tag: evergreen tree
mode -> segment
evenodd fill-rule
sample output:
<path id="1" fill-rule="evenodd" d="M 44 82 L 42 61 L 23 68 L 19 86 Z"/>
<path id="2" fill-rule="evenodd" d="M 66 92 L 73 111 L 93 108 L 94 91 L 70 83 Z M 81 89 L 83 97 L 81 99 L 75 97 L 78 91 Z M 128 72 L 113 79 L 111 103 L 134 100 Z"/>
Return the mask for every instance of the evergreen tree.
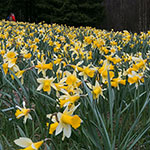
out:
<path id="1" fill-rule="evenodd" d="M 4 0 L 1 0 L 0 3 L 0 19 L 5 19 L 9 16 L 10 12 L 10 11 L 12 8 L 12 0 L 6 0 L 8 1 Z"/>
<path id="2" fill-rule="evenodd" d="M 37 5 L 38 15 L 38 20 L 40 21 L 44 20 L 49 23 L 53 23 L 66 24 L 72 26 L 89 26 L 100 27 L 102 21 L 104 17 L 104 10 L 102 6 L 102 1 L 100 0 L 81 0 L 83 1 L 75 0 L 50 0 L 52 1 L 46 0 L 40 0 L 42 1 L 38 1 L 36 7 Z"/>
<path id="3" fill-rule="evenodd" d="M 11 14 L 9 13 L 14 13 L 17 21 L 29 21 L 33 22 L 36 21 L 35 16 L 36 12 L 35 3 L 36 5 L 36 0 L 20 0 L 22 1 L 18 0 L 1 0 L 0 3 L 0 19 L 5 19 Z"/>
<path id="4" fill-rule="evenodd" d="M 100 27 L 104 16 L 103 10 L 102 3 L 103 0 L 75 0 L 28 0 L 1 0 L 0 3 L 0 12 L 1 14 L 0 19 L 6 19 L 7 17 L 11 12 L 15 14 L 17 22 L 18 21 L 22 21 L 37 22 L 44 21 L 47 23 L 51 23 L 66 24 L 72 26 L 87 26 Z"/>

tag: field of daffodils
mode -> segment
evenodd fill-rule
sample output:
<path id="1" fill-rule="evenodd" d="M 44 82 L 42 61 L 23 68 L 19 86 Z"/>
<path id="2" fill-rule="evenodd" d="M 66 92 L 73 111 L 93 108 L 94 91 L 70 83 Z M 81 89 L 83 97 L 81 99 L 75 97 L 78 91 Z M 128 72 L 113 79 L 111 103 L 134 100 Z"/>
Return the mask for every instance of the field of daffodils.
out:
<path id="1" fill-rule="evenodd" d="M 38 24 L 32 23 L 2 21 L 0 23 L 0 150 L 101 150 L 148 150 L 150 143 L 150 32 L 132 33 L 126 30 L 122 31 L 109 31 L 88 27 L 81 27 L 77 28 L 64 25 L 48 24 L 42 22 Z"/>

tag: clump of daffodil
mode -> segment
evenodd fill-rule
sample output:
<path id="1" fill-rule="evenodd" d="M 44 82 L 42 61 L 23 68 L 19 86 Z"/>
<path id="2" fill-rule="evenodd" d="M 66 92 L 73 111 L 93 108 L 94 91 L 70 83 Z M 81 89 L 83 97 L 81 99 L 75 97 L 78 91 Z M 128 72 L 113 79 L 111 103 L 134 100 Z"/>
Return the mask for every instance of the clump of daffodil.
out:
<path id="1" fill-rule="evenodd" d="M 97 71 L 101 74 L 102 78 L 102 82 L 104 83 L 107 83 L 108 77 L 108 70 L 114 70 L 114 66 L 112 64 L 111 65 L 107 59 L 103 62 L 103 63 L 102 67 Z M 111 80 L 114 76 L 114 72 L 113 71 L 109 71 L 110 79 Z"/>
<path id="2" fill-rule="evenodd" d="M 93 48 L 98 48 L 100 51 L 101 47 L 105 46 L 105 42 L 106 42 L 104 39 L 100 38 L 96 39 L 93 41 Z M 101 51 L 100 52 L 101 54 Z"/>
<path id="3" fill-rule="evenodd" d="M 121 77 L 121 72 L 119 72 L 119 76 L 117 78 L 113 78 L 111 82 L 111 86 L 116 87 L 117 87 L 118 91 L 119 89 L 119 84 L 125 85 L 126 84 L 126 80 L 123 80 Z"/>
<path id="4" fill-rule="evenodd" d="M 98 99 L 100 95 L 103 97 L 104 97 L 103 93 L 104 89 L 102 89 L 102 87 L 96 79 L 96 81 L 94 87 L 91 83 L 87 83 L 88 87 L 91 89 L 92 89 L 93 100 L 94 99 Z"/>
<path id="5" fill-rule="evenodd" d="M 52 82 L 56 79 L 52 77 L 50 78 L 46 77 L 44 78 L 38 78 L 37 80 L 38 84 L 39 82 L 40 84 L 37 89 L 37 91 L 41 91 L 39 90 L 43 89 L 43 91 L 48 93 L 49 95 L 51 91 L 51 87 L 54 87 L 52 88 L 56 89 L 55 84 Z"/>
<path id="6" fill-rule="evenodd" d="M 9 51 L 6 52 L 8 53 L 4 53 L 6 54 L 2 57 L 6 60 L 4 61 L 10 61 L 10 60 L 15 58 L 18 54 L 18 53 L 14 51 L 14 49 L 13 49 Z"/>
<path id="7" fill-rule="evenodd" d="M 2 66 L 3 68 L 3 70 L 5 74 L 6 75 L 8 71 L 9 68 L 14 74 L 20 70 L 18 66 L 17 64 L 16 66 L 17 57 L 15 56 L 19 55 L 14 51 L 14 49 L 13 49 L 9 51 L 6 52 L 8 53 L 4 53 L 6 54 L 3 56 L 3 60 L 4 62 Z M 13 74 L 12 73 L 11 76 L 13 80 L 14 78 Z"/>
<path id="8" fill-rule="evenodd" d="M 21 78 L 21 82 L 23 85 L 24 81 L 23 78 L 23 74 L 25 71 L 26 70 L 21 70 L 16 73 L 14 74 L 19 78 Z"/>
<path id="9" fill-rule="evenodd" d="M 64 73 L 66 76 L 66 84 L 69 86 L 77 87 L 81 84 L 81 80 L 78 79 L 77 76 L 76 72 L 74 71 L 72 75 L 69 71 L 65 71 Z"/>
<path id="10" fill-rule="evenodd" d="M 72 92 L 71 94 L 64 90 L 62 90 L 60 91 L 66 95 L 61 95 L 59 98 L 60 107 L 62 107 L 66 106 L 70 104 L 74 104 L 78 99 L 79 101 L 80 96 L 79 93 L 73 94 Z"/>
<path id="11" fill-rule="evenodd" d="M 46 76 L 46 72 L 48 69 L 51 70 L 53 69 L 53 64 L 51 62 L 47 64 L 46 63 L 46 62 L 43 58 L 42 62 L 38 61 L 38 63 L 35 67 L 37 70 L 38 68 L 38 75 L 41 71 L 44 77 Z"/>
<path id="12" fill-rule="evenodd" d="M 5 76 L 6 75 L 8 71 L 8 63 L 3 63 L 2 65 Z"/>
<path id="13" fill-rule="evenodd" d="M 86 80 L 87 80 L 88 77 L 93 78 L 96 70 L 93 68 L 91 68 L 91 64 L 87 65 L 89 66 L 83 66 L 83 70 L 79 73 L 79 76 L 83 76 L 83 79 Z"/>
<path id="14" fill-rule="evenodd" d="M 54 64 L 59 65 L 63 62 L 63 59 L 58 57 L 58 56 L 54 54 L 53 60 L 54 58 Z"/>
<path id="15" fill-rule="evenodd" d="M 56 92 L 56 96 L 59 97 L 60 93 L 59 95 L 59 92 L 67 87 L 64 85 L 66 80 L 66 78 L 62 78 L 58 83 L 54 83 Z"/>
<path id="16" fill-rule="evenodd" d="M 76 106 L 72 105 L 70 109 L 67 105 L 66 109 L 62 112 L 64 113 L 59 112 L 54 114 L 48 114 L 47 117 L 52 120 L 53 123 L 51 124 L 50 125 L 49 133 L 52 134 L 53 134 L 54 130 L 55 131 L 55 135 L 57 135 L 62 132 L 63 132 L 63 136 L 62 139 L 63 141 L 65 137 L 69 138 L 71 135 L 71 127 L 75 128 L 73 129 L 78 129 L 76 128 L 80 127 L 82 121 L 78 115 L 73 115 L 73 113 L 77 108 L 79 105 L 79 104 Z M 47 123 L 47 126 L 49 126 L 49 123 Z"/>
<path id="17" fill-rule="evenodd" d="M 138 73 L 134 71 L 132 71 L 131 74 L 128 74 L 128 81 L 130 84 L 134 84 L 134 82 L 137 89 L 138 87 L 138 86 L 141 82 L 145 82 L 144 81 L 143 73 Z"/>
<path id="18" fill-rule="evenodd" d="M 111 61 L 113 64 L 117 64 L 117 63 L 121 62 L 121 58 L 117 56 L 113 57 L 115 56 L 112 57 L 110 54 L 109 56 L 105 56 L 107 60 Z"/>
<path id="19" fill-rule="evenodd" d="M 83 43 L 82 45 L 81 41 L 77 41 L 76 43 L 73 39 L 72 44 L 74 46 L 71 46 L 70 51 L 72 52 L 71 57 L 74 58 L 74 56 L 76 60 L 79 59 L 79 55 L 81 55 L 81 57 L 84 57 L 83 47 Z"/>
<path id="20" fill-rule="evenodd" d="M 132 59 L 135 63 L 134 65 L 133 63 L 133 68 L 137 69 L 136 70 L 137 72 L 140 68 L 141 69 L 144 71 L 146 69 L 146 65 L 147 59 L 143 59 L 142 56 L 143 55 L 139 52 L 136 57 L 134 57 L 136 56 L 132 57 Z"/>
<path id="21" fill-rule="evenodd" d="M 93 58 L 92 55 L 92 51 L 89 51 L 86 57 L 88 59 L 86 60 L 91 60 Z"/>
<path id="22" fill-rule="evenodd" d="M 18 108 L 16 111 L 15 115 L 17 119 L 22 118 L 20 117 L 24 117 L 24 119 L 23 123 L 25 124 L 27 119 L 31 119 L 32 121 L 32 118 L 30 114 L 28 113 L 32 110 L 30 109 L 25 107 L 25 101 L 23 101 L 23 108 L 22 108 L 18 106 L 15 107 Z"/>
<path id="23" fill-rule="evenodd" d="M 31 56 L 31 52 L 30 54 L 24 47 L 20 52 L 20 54 L 24 57 L 24 61 L 26 59 L 30 59 L 32 55 Z"/>
<path id="24" fill-rule="evenodd" d="M 18 139 L 14 140 L 14 143 L 19 146 L 23 148 L 24 149 L 19 149 L 22 150 L 38 150 L 44 142 L 44 140 L 38 141 L 40 142 L 35 142 L 33 143 L 31 139 L 26 137 L 21 137 Z"/>
<path id="25" fill-rule="evenodd" d="M 76 65 L 70 65 L 76 72 L 81 71 L 79 72 L 83 71 L 83 68 L 78 66 L 82 65 L 83 61 L 79 61 Z"/>
<path id="26" fill-rule="evenodd" d="M 99 49 L 100 53 L 103 53 L 108 54 L 109 52 L 108 48 L 104 46 L 103 46 Z"/>
<path id="27" fill-rule="evenodd" d="M 0 55 L 4 56 L 5 52 L 5 50 L 0 50 Z"/>

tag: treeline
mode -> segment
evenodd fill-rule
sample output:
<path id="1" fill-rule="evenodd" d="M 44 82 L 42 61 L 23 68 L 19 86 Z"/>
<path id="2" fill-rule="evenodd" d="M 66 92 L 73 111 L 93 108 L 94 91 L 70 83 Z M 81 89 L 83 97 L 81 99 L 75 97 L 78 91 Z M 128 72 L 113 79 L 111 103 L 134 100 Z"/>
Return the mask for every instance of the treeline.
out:
<path id="1" fill-rule="evenodd" d="M 44 21 L 47 23 L 53 23 L 64 24 L 72 26 L 90 26 L 98 28 L 103 28 L 109 30 L 113 29 L 116 30 L 128 30 L 133 32 L 137 32 L 150 30 L 150 0 L 20 0 L 0 0 L 0 19 L 6 19 L 8 15 L 12 12 L 15 14 L 17 21 L 39 22 Z"/>
<path id="2" fill-rule="evenodd" d="M 12 12 L 16 15 L 16 20 L 21 21 L 37 22 L 44 21 L 47 23 L 52 23 L 65 24 L 71 26 L 90 26 L 99 28 L 102 24 L 102 22 L 104 19 L 104 8 L 102 5 L 102 1 L 104 0 L 20 0 L 1 0 L 0 5 L 5 7 L 0 7 L 0 15 L 1 13 L 0 19 L 6 18 L 9 13 Z"/>

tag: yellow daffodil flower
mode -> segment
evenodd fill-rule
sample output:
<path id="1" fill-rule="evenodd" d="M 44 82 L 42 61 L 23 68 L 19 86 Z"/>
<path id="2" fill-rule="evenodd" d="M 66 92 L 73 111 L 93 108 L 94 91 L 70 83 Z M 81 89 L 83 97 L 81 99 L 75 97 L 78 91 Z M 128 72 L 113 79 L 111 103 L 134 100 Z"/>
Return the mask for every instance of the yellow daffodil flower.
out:
<path id="1" fill-rule="evenodd" d="M 53 66 L 53 64 L 52 63 L 46 64 L 46 60 L 45 62 L 44 58 L 42 62 L 38 61 L 38 65 L 37 65 L 34 67 L 38 69 L 38 75 L 41 71 L 43 75 L 45 78 L 46 74 L 46 71 L 49 70 L 47 69 L 52 70 Z"/>
<path id="2" fill-rule="evenodd" d="M 24 54 L 23 57 L 27 59 L 30 59 L 32 55 L 30 54 L 32 53 L 26 53 L 28 54 Z"/>
<path id="3" fill-rule="evenodd" d="M 39 90 L 43 89 L 43 91 L 48 93 L 49 95 L 51 91 L 51 87 L 54 87 L 52 88 L 56 89 L 55 84 L 52 82 L 56 79 L 52 77 L 50 78 L 46 77 L 44 78 L 39 78 L 38 77 L 37 82 L 40 83 L 39 88 L 38 86 L 37 91 L 41 91 Z"/>
<path id="4" fill-rule="evenodd" d="M 56 113 L 54 118 L 52 114 L 47 115 L 48 118 L 52 119 L 53 122 L 55 122 L 50 125 L 50 134 L 52 134 L 55 130 L 55 135 L 57 135 L 62 132 L 63 132 L 63 136 L 62 139 L 63 141 L 65 137 L 69 138 L 71 135 L 71 125 L 74 129 L 78 129 L 76 128 L 80 127 L 82 121 L 78 115 L 72 115 L 75 110 L 76 110 L 79 105 L 76 106 L 72 105 L 72 106 L 69 110 L 69 106 L 68 108 L 67 106 L 63 113 L 59 112 L 57 114 Z M 49 125 L 48 123 L 47 126 Z"/>
<path id="5" fill-rule="evenodd" d="M 121 84 L 125 85 L 126 84 L 126 80 L 123 80 L 121 77 L 121 73 L 119 71 L 119 75 L 118 78 L 113 78 L 111 82 L 111 86 L 116 87 L 117 87 L 118 91 L 119 89 L 119 84 Z"/>
<path id="6" fill-rule="evenodd" d="M 95 69 L 94 68 L 90 68 L 91 64 L 87 65 L 89 66 L 83 66 L 83 70 L 79 73 L 79 76 L 83 76 L 84 80 L 87 80 L 88 77 L 92 78 L 93 76 L 94 78 Z"/>
<path id="7" fill-rule="evenodd" d="M 103 92 L 105 89 L 102 89 L 102 87 L 96 79 L 95 85 L 94 87 L 91 83 L 87 83 L 88 86 L 91 90 L 92 88 L 93 99 L 98 99 L 100 95 L 103 97 L 104 97 Z"/>
<path id="8" fill-rule="evenodd" d="M 16 111 L 15 115 L 17 119 L 18 119 L 24 116 L 24 120 L 23 123 L 25 124 L 27 119 L 31 119 L 32 121 L 32 118 L 30 114 L 28 113 L 32 110 L 30 109 L 25 107 L 25 101 L 23 101 L 23 108 L 22 108 L 18 106 L 15 107 L 18 108 Z"/>
<path id="9" fill-rule="evenodd" d="M 97 99 L 99 96 L 99 95 L 103 96 L 102 88 L 99 84 L 97 80 L 94 87 L 93 85 L 93 92 L 92 90 L 93 98 L 93 99 Z"/>
<path id="10" fill-rule="evenodd" d="M 102 78 L 102 82 L 105 83 L 107 83 L 108 77 L 107 73 L 109 69 L 110 70 L 114 70 L 114 66 L 110 64 L 108 60 L 106 60 L 103 62 L 103 66 L 97 71 L 101 74 Z M 114 72 L 113 71 L 109 71 L 110 79 L 111 80 L 114 76 Z"/>
<path id="11" fill-rule="evenodd" d="M 44 140 L 42 140 L 38 142 L 33 143 L 32 140 L 26 137 L 21 137 L 18 139 L 14 140 L 14 143 L 19 146 L 23 148 L 24 149 L 19 149 L 22 150 L 38 150 L 44 142 Z"/>
<path id="12" fill-rule="evenodd" d="M 19 78 L 21 78 L 21 82 L 23 85 L 24 81 L 23 78 L 23 74 L 25 71 L 26 70 L 21 70 L 16 73 L 14 74 Z"/>
<path id="13" fill-rule="evenodd" d="M 60 107 L 62 107 L 66 106 L 70 104 L 74 104 L 80 97 L 80 95 L 79 94 L 71 95 L 66 91 L 64 90 L 62 90 L 60 91 L 66 95 L 62 95 L 59 97 Z"/>
<path id="14" fill-rule="evenodd" d="M 18 55 L 14 50 L 14 49 L 11 50 L 6 53 L 5 52 L 4 59 L 8 61 L 8 60 L 13 59 Z"/>
<path id="15" fill-rule="evenodd" d="M 78 66 L 80 65 L 84 62 L 83 61 L 79 61 L 76 65 L 70 65 L 76 72 L 80 71 L 81 73 L 83 70 L 83 68 Z"/>
<path id="16" fill-rule="evenodd" d="M 78 87 L 79 83 L 80 82 L 82 81 L 78 79 L 77 76 L 76 72 L 74 71 L 72 75 L 69 71 L 65 71 L 64 73 L 66 76 L 66 84 L 69 86 Z"/>
<path id="17" fill-rule="evenodd" d="M 137 89 L 139 84 L 140 84 L 140 80 L 141 82 L 145 82 L 144 81 L 143 73 L 138 73 L 134 71 L 130 72 L 133 74 L 128 74 L 128 81 L 130 84 L 134 84 L 134 82 Z"/>
<path id="18" fill-rule="evenodd" d="M 3 70 L 5 74 L 6 75 L 8 71 L 8 63 L 5 63 L 3 65 L 2 64 Z"/>

